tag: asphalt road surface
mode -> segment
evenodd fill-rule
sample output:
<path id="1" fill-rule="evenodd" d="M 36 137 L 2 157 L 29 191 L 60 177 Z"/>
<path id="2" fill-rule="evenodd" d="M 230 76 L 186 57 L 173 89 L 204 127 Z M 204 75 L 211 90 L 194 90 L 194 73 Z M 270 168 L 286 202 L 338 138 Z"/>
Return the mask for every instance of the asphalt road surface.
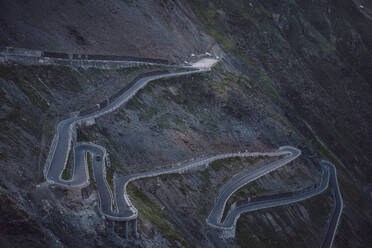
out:
<path id="1" fill-rule="evenodd" d="M 266 164 L 253 171 L 243 173 L 221 187 L 212 209 L 206 220 L 209 226 L 225 231 L 226 237 L 230 237 L 234 235 L 237 220 L 242 213 L 289 204 L 310 198 L 323 192 L 330 183 L 336 204 L 324 242 L 322 247 L 331 247 L 336 233 L 343 207 L 343 203 L 337 180 L 336 171 L 334 165 L 326 161 L 322 161 L 322 175 L 321 182 L 315 189 L 285 197 L 244 204 L 229 210 L 224 222 L 222 219 L 227 200 L 239 189 L 249 183 L 289 163 L 301 155 L 301 151 L 296 148 L 289 146 L 280 147 L 276 152 L 243 152 L 211 155 L 182 163 L 174 167 L 114 178 L 114 193 L 110 188 L 106 179 L 106 168 L 108 161 L 107 151 L 104 147 L 91 143 L 77 143 L 73 140 L 76 124 L 86 122 L 111 112 L 115 110 L 130 100 L 136 93 L 150 82 L 158 79 L 181 76 L 198 73 L 208 72 L 218 60 L 209 58 L 200 60 L 192 65 L 193 70 L 180 72 L 169 73 L 144 77 L 140 79 L 131 87 L 110 104 L 94 113 L 83 116 L 72 117 L 58 123 L 56 133 L 53 139 L 46 164 L 44 174 L 48 183 L 70 188 L 83 188 L 89 184 L 87 153 L 91 154 L 91 160 L 94 178 L 99 193 L 100 207 L 101 214 L 108 219 L 119 221 L 128 221 L 138 217 L 138 211 L 132 204 L 126 191 L 127 186 L 129 182 L 143 178 L 175 173 L 184 173 L 194 168 L 205 166 L 216 160 L 233 157 L 278 156 L 283 157 L 275 161 Z M 70 150 L 73 154 L 73 174 L 70 180 L 63 180 L 62 174 L 66 167 Z"/>

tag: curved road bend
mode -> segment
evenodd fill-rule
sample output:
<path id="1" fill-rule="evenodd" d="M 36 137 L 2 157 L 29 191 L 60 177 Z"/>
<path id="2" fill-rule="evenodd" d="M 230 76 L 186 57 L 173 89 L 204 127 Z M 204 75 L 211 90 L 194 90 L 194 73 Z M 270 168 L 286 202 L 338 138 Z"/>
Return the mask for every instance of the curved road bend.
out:
<path id="1" fill-rule="evenodd" d="M 217 60 L 200 60 L 198 67 L 194 66 L 197 70 L 164 74 L 144 77 L 140 79 L 131 87 L 110 104 L 96 112 L 83 116 L 74 117 L 61 121 L 57 126 L 57 131 L 53 139 L 46 163 L 44 174 L 48 183 L 69 187 L 82 188 L 89 184 L 88 168 L 86 153 L 92 153 L 93 171 L 99 194 L 100 204 L 100 210 L 103 216 L 113 220 L 125 221 L 137 218 L 138 210 L 131 204 L 125 188 L 129 182 L 137 179 L 173 173 L 182 173 L 190 169 L 207 164 L 216 160 L 230 157 L 277 156 L 285 155 L 283 158 L 265 165 L 251 173 L 238 176 L 232 183 L 223 186 L 219 191 L 219 195 L 211 212 L 207 219 L 207 224 L 220 228 L 222 215 L 228 198 L 241 187 L 254 180 L 289 163 L 300 155 L 301 151 L 293 147 L 288 146 L 279 148 L 277 152 L 261 153 L 257 152 L 251 153 L 247 152 L 213 155 L 183 163 L 173 168 L 164 169 L 120 177 L 114 179 L 114 197 L 106 180 L 106 163 L 108 159 L 105 148 L 91 143 L 78 143 L 73 147 L 74 157 L 73 164 L 74 168 L 71 180 L 62 180 L 62 174 L 66 166 L 69 152 L 71 148 L 73 131 L 77 123 L 81 123 L 96 118 L 113 111 L 128 101 L 142 88 L 154 80 L 210 71 L 210 68 Z M 262 203 L 255 206 L 251 204 L 241 206 L 230 212 L 224 222 L 228 226 L 235 225 L 237 220 L 241 213 L 264 208 L 286 204 L 313 196 L 323 189 L 325 179 L 322 184 L 315 190 L 308 195 L 298 196 L 294 198 Z M 336 209 L 326 236 L 331 238 L 324 244 L 332 244 L 343 206 Z M 338 201 L 342 204 L 342 200 L 337 181 L 335 169 L 333 166 L 332 183 L 337 188 L 336 193 Z M 323 177 L 327 176 L 328 172 L 324 172 Z"/>
<path id="2" fill-rule="evenodd" d="M 209 215 L 206 220 L 208 225 L 219 228 L 219 225 L 215 225 L 221 221 L 227 200 L 232 194 L 245 185 L 287 164 L 297 158 L 301 153 L 301 151 L 293 147 L 288 146 L 284 147 L 280 147 L 278 151 L 286 152 L 284 158 L 268 163 L 252 172 L 247 172 L 241 175 L 232 182 L 223 185 L 219 191 L 219 193 L 216 199 L 213 207 Z"/>
<path id="3" fill-rule="evenodd" d="M 215 228 L 220 229 L 225 231 L 225 237 L 232 236 L 235 234 L 236 223 L 238 219 L 242 213 L 250 212 L 268 208 L 276 207 L 286 205 L 304 200 L 320 194 L 326 190 L 328 186 L 329 180 L 329 167 L 323 168 L 322 166 L 322 175 L 320 183 L 316 188 L 310 191 L 302 192 L 295 194 L 291 196 L 287 196 L 278 198 L 242 204 L 235 208 L 230 208 L 224 220 L 225 221 L 221 221 L 222 216 L 210 216 L 207 220 L 207 224 Z"/>
<path id="4" fill-rule="evenodd" d="M 129 220 L 137 218 L 138 214 L 138 210 L 133 206 L 130 200 L 126 191 L 126 188 L 129 182 L 140 179 L 144 178 L 153 177 L 165 174 L 183 173 L 191 169 L 203 166 L 212 162 L 216 160 L 228 158 L 233 157 L 244 157 L 267 156 L 275 156 L 288 155 L 285 159 L 268 164 L 262 167 L 263 169 L 259 171 L 265 174 L 272 170 L 285 164 L 292 160 L 299 155 L 300 151 L 295 148 L 291 147 L 281 147 L 278 151 L 274 152 L 244 152 L 212 155 L 205 157 L 186 162 L 172 168 L 163 169 L 147 172 L 134 174 L 121 177 L 115 178 L 115 188 L 114 192 L 115 194 L 115 198 L 119 212 L 126 213 L 131 213 L 128 215 L 124 215 L 120 218 L 123 220 Z M 244 183 L 244 178 L 238 182 Z M 291 152 L 296 151 L 296 154 Z"/>
<path id="5" fill-rule="evenodd" d="M 331 247 L 332 247 L 336 233 L 340 220 L 342 212 L 344 205 L 337 178 L 336 168 L 333 164 L 328 161 L 323 160 L 322 159 L 321 164 L 330 168 L 330 181 L 332 192 L 334 196 L 335 200 L 335 207 L 332 214 L 329 226 L 328 225 L 327 233 L 323 242 L 322 247 L 322 248 Z"/>
<path id="6" fill-rule="evenodd" d="M 343 202 L 338 183 L 335 166 L 329 162 L 324 160 L 320 162 L 322 170 L 322 175 L 320 183 L 314 190 L 295 194 L 291 196 L 284 197 L 243 204 L 235 208 L 230 208 L 223 222 L 221 220 L 223 215 L 224 209 L 221 205 L 233 194 L 225 194 L 231 188 L 230 193 L 235 188 L 235 191 L 243 186 L 230 188 L 235 183 L 231 183 L 224 186 L 225 190 L 218 195 L 215 204 L 206 221 L 209 226 L 218 229 L 223 230 L 222 236 L 226 238 L 234 237 L 236 225 L 238 219 L 242 213 L 250 212 L 295 203 L 312 197 L 321 194 L 328 188 L 329 184 L 331 185 L 336 204 L 324 239 L 321 248 L 332 247 L 339 223 L 343 207 Z"/>
<path id="7" fill-rule="evenodd" d="M 136 93 L 150 82 L 158 79 L 167 78 L 192 74 L 206 72 L 210 70 L 209 68 L 199 68 L 198 70 L 170 73 L 145 77 L 140 79 L 131 87 L 114 101 L 110 104 L 96 112 L 83 116 L 69 118 L 58 123 L 57 127 L 57 131 L 53 139 L 46 164 L 45 175 L 47 182 L 57 184 L 62 186 L 82 188 L 88 184 L 88 175 L 83 163 L 77 164 L 77 159 L 74 159 L 74 172 L 71 180 L 66 180 L 62 179 L 62 174 L 66 166 L 69 152 L 70 152 L 72 140 L 72 132 L 77 123 L 81 123 L 101 116 L 115 110 L 131 99 Z"/>

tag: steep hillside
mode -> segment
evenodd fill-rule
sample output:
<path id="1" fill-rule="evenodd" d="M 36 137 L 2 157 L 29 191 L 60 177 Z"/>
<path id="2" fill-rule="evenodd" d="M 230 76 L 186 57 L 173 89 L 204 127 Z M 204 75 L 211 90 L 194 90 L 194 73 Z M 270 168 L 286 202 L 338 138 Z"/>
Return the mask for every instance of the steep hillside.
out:
<path id="1" fill-rule="evenodd" d="M 312 187 L 320 181 L 319 159 L 331 160 L 336 166 L 345 206 L 335 241 L 334 247 L 367 247 L 372 241 L 372 222 L 371 201 L 364 192 L 365 186 L 372 183 L 372 130 L 369 124 L 372 120 L 372 22 L 352 0 L 291 1 L 287 0 L 178 0 L 144 1 L 118 0 L 96 1 L 0 1 L 0 45 L 76 53 L 110 54 L 169 59 L 178 63 L 189 59 L 190 54 L 210 52 L 221 57 L 221 61 L 208 73 L 151 82 L 125 105 L 114 112 L 96 119 L 91 126 L 78 126 L 77 141 L 89 141 L 104 146 L 110 154 L 111 164 L 107 176 L 112 187 L 113 177 L 172 166 L 176 163 L 205 155 L 235 151 L 272 151 L 283 145 L 292 145 L 302 150 L 301 157 L 288 165 L 246 186 L 232 196 L 234 200 L 268 196 Z M 236 238 L 224 240 L 218 237 L 218 232 L 208 227 L 205 220 L 212 206 L 218 188 L 239 173 L 259 166 L 273 158 L 222 160 L 203 170 L 139 180 L 129 184 L 128 192 L 139 212 L 139 240 L 127 240 L 100 215 L 98 195 L 93 184 L 83 190 L 67 190 L 45 185 L 42 171 L 57 122 L 77 113 L 90 111 L 110 101 L 110 97 L 131 85 L 133 79 L 142 73 L 167 69 L 160 66 L 149 66 L 114 70 L 53 65 L 27 65 L 14 63 L 5 63 L 0 65 L 0 164 L 0 247 L 135 247 L 320 247 L 336 202 L 330 189 L 321 195 L 296 204 L 242 215 L 238 222 Z"/>
<path id="2" fill-rule="evenodd" d="M 250 78 L 261 78 L 261 90 L 281 107 L 290 121 L 320 155 L 336 162 L 346 204 L 339 236 L 345 238 L 336 240 L 336 245 L 343 247 L 357 246 L 364 247 L 371 240 L 367 233 L 371 230 L 370 218 L 365 214 L 370 211 L 365 203 L 363 188 L 371 179 L 371 151 L 371 130 L 368 124 L 372 119 L 371 97 L 371 53 L 372 37 L 370 31 L 372 23 L 361 14 L 352 1 L 315 1 L 311 2 L 297 1 L 253 1 L 249 4 L 243 1 L 191 1 L 194 10 L 201 19 L 207 31 L 219 41 L 232 55 L 229 62 Z"/>
<path id="3" fill-rule="evenodd" d="M 44 181 L 43 172 L 45 161 L 55 130 L 56 123 L 77 111 L 91 111 L 97 109 L 96 104 L 104 104 L 107 96 L 113 95 L 120 90 L 128 86 L 135 77 L 144 72 L 159 70 L 160 67 L 143 67 L 114 70 L 107 70 L 76 68 L 60 66 L 27 66 L 15 64 L 0 65 L 1 103 L 1 120 L 0 124 L 3 130 L 0 137 L 1 172 L 0 187 L 4 209 L 10 214 L 2 216 L 0 221 L 5 228 L 1 228 L 1 236 L 6 238 L 1 240 L 5 247 L 11 247 L 14 239 L 24 236 L 29 241 L 27 235 L 41 230 L 41 237 L 51 237 L 52 243 L 59 239 L 54 237 L 53 232 L 64 232 L 66 227 L 54 226 L 55 220 L 58 224 L 62 219 L 66 219 L 66 214 L 72 209 L 65 209 L 65 202 L 63 198 L 56 201 L 49 190 L 43 188 L 39 189 L 35 186 Z M 24 225 L 17 224 L 14 228 L 10 229 L 12 221 L 30 223 L 31 228 L 24 228 Z M 12 220 L 12 215 L 20 215 L 21 220 Z M 67 225 L 74 225 L 75 215 Z M 17 247 L 22 247 L 22 243 L 13 243 Z M 81 227 L 77 227 L 77 232 L 84 232 Z M 35 226 L 35 222 L 45 227 Z M 39 245 L 46 244 L 41 239 Z M 57 210 L 58 206 L 65 210 Z M 55 229 L 51 232 L 48 228 Z M 49 218 L 50 214 L 55 216 Z M 70 203 L 66 204 L 71 207 Z"/>
<path id="4" fill-rule="evenodd" d="M 200 28 L 193 23 L 192 11 L 183 2 L 144 0 L 136 1 L 128 0 L 83 1 L 79 0 L 57 1 L 6 1 L 0 0 L 0 46 L 12 46 L 25 48 L 66 52 L 102 54 L 112 54 L 171 59 L 179 61 L 191 54 L 211 49 L 213 41 L 200 32 Z"/>

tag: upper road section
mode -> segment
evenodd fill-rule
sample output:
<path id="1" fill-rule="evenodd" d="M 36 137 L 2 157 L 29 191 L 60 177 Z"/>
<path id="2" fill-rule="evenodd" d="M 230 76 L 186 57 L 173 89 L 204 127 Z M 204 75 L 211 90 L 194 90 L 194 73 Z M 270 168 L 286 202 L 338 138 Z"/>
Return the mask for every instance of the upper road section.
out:
<path id="1" fill-rule="evenodd" d="M 66 166 L 69 152 L 70 152 L 72 141 L 72 134 L 77 123 L 82 123 L 99 117 L 115 110 L 130 100 L 136 93 L 150 82 L 158 79 L 174 77 L 205 72 L 209 71 L 211 67 L 203 67 L 195 70 L 161 74 L 159 75 L 147 76 L 140 79 L 131 87 L 110 104 L 96 112 L 83 116 L 69 118 L 58 123 L 57 127 L 57 131 L 53 139 L 46 165 L 45 177 L 48 182 L 71 187 L 84 187 L 88 183 L 86 170 L 75 164 L 74 168 L 74 172 L 71 180 L 66 180 L 62 179 L 62 173 Z M 210 65 L 214 65 L 211 62 Z M 73 160 L 76 163 L 76 159 Z"/>

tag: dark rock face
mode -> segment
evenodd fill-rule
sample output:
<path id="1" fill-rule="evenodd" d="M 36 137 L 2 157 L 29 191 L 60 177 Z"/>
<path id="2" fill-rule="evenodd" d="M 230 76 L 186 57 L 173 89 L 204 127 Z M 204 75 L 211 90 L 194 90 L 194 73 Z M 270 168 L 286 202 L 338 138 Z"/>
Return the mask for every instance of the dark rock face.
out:
<path id="1" fill-rule="evenodd" d="M 371 162 L 371 128 L 367 125 L 372 121 L 371 82 L 371 46 L 372 38 L 370 30 L 372 24 L 370 20 L 360 13 L 352 1 L 253 1 L 249 4 L 242 1 L 190 1 L 203 21 L 205 26 L 233 55 L 231 62 L 250 78 L 263 78 L 262 89 L 272 100 L 280 106 L 291 123 L 311 142 L 313 146 L 322 156 L 337 162 L 344 197 L 346 201 L 344 220 L 339 232 L 339 236 L 349 236 L 344 240 L 340 239 L 336 240 L 336 245 L 341 247 L 366 246 L 370 240 L 366 230 L 371 230 L 370 217 L 358 214 L 368 212 L 364 205 L 365 199 L 363 188 L 371 179 L 372 169 L 368 166 Z M 266 80 L 262 75 L 269 76 Z"/>
<path id="2" fill-rule="evenodd" d="M 46 236 L 40 228 L 39 223 L 19 204 L 13 200 L 9 198 L 7 194 L 0 192 L 0 210 L 1 214 L 0 219 L 0 245 L 3 247 L 49 247 L 49 243 Z"/>
<path id="3" fill-rule="evenodd" d="M 26 1 L 1 2 L 0 15 L 0 46 L 11 46 L 53 51 L 98 54 L 109 54 L 171 59 L 178 61 L 194 52 L 200 52 L 210 48 L 211 40 L 200 33 L 199 28 L 189 18 L 193 18 L 190 9 L 180 2 L 168 1 L 133 1 L 129 0 L 92 1 L 80 1 L 71 0 L 63 2 L 53 1 L 46 2 L 40 1 L 31 3 Z"/>
<path id="4" fill-rule="evenodd" d="M 123 107 L 109 115 L 100 118 L 91 126 L 78 127 L 79 141 L 93 141 L 108 148 L 112 164 L 109 174 L 123 175 L 169 165 L 206 154 L 242 150 L 268 151 L 287 144 L 299 147 L 304 152 L 300 159 L 244 188 L 233 199 L 240 200 L 255 196 L 263 196 L 310 187 L 319 180 L 318 158 L 329 159 L 336 165 L 345 206 L 335 243 L 335 247 L 367 247 L 371 242 L 372 223 L 370 201 L 363 192 L 364 186 L 372 182 L 371 161 L 372 123 L 372 23 L 351 0 L 326 1 L 251 0 L 130 1 L 70 1 L 0 1 L 0 44 L 21 47 L 75 53 L 110 54 L 171 59 L 178 62 L 192 54 L 216 50 L 224 59 L 211 73 L 153 82 Z M 224 241 L 205 225 L 205 220 L 218 188 L 235 174 L 263 161 L 227 161 L 212 168 L 183 175 L 167 176 L 135 182 L 127 189 L 140 212 L 139 227 L 141 238 L 136 241 L 126 241 L 116 233 L 111 223 L 107 223 L 99 216 L 97 196 L 93 185 L 81 192 L 67 191 L 35 186 L 43 182 L 42 170 L 56 123 L 75 111 L 89 111 L 108 100 L 140 73 L 162 69 L 149 68 L 114 70 L 86 69 L 55 66 L 0 65 L 0 164 L 0 245 L 6 247 L 94 247 L 98 246 L 187 247 L 317 247 L 321 244 L 334 203 L 331 192 L 297 204 L 244 215 L 239 219 L 236 239 Z"/>

